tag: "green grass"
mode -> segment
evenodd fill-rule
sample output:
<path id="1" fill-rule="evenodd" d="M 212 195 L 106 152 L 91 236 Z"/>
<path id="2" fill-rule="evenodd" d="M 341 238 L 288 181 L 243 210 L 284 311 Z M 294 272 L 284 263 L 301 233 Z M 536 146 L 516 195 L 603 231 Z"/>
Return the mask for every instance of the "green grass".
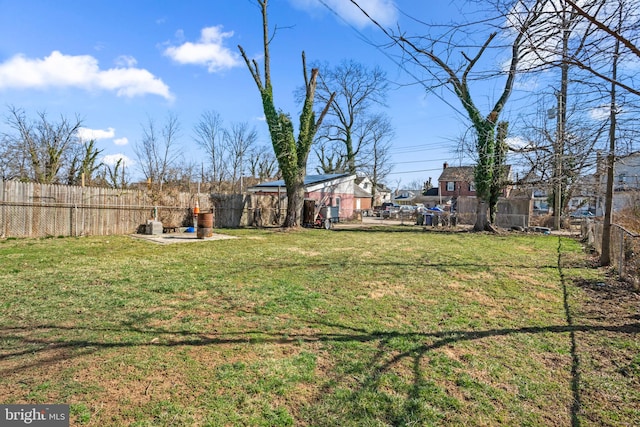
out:
<path id="1" fill-rule="evenodd" d="M 236 239 L 162 246 L 124 236 L 0 241 L 0 403 L 69 403 L 73 425 L 118 426 L 210 425 L 293 426 L 566 425 L 640 425 L 640 346 L 638 338 L 638 305 L 631 291 L 615 293 L 617 284 L 605 280 L 606 271 L 593 268 L 578 241 L 553 236 L 423 232 L 415 227 L 328 231 L 228 230 Z M 611 301 L 607 312 L 593 311 L 605 301 Z"/>

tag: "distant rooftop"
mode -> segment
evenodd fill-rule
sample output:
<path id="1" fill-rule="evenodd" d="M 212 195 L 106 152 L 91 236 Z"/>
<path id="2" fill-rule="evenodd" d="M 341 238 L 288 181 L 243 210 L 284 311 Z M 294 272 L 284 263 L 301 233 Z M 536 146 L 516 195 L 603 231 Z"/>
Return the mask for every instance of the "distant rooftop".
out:
<path id="1" fill-rule="evenodd" d="M 304 181 L 304 186 L 316 184 L 344 177 L 351 176 L 348 174 L 344 173 L 342 174 L 331 174 L 309 175 L 305 176 Z M 284 180 L 276 180 L 278 181 L 265 182 L 251 187 L 253 188 L 261 188 L 282 187 L 286 187 Z"/>

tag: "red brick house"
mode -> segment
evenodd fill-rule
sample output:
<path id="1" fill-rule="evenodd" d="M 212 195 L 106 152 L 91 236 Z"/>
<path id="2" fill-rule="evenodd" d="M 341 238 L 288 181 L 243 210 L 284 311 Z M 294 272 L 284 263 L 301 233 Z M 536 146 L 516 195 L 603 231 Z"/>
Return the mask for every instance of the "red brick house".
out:
<path id="1" fill-rule="evenodd" d="M 448 198 L 464 196 L 476 196 L 474 181 L 474 167 L 472 166 L 449 167 L 447 163 L 443 163 L 443 170 L 438 180 L 440 195 L 444 198 Z"/>
<path id="2" fill-rule="evenodd" d="M 474 180 L 474 166 L 470 166 L 450 167 L 446 161 L 443 165 L 443 170 L 438 180 L 440 194 L 443 199 L 462 197 L 476 196 L 476 192 Z M 507 198 L 510 191 L 511 186 L 505 186 L 502 196 Z M 506 174 L 508 181 L 511 173 L 511 167 L 508 164 L 504 167 L 507 168 Z"/>

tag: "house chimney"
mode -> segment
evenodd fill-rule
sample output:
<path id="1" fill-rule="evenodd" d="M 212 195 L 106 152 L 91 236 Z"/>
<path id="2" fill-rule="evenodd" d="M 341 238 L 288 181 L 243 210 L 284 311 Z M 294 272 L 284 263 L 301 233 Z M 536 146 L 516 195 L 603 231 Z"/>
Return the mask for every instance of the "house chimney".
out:
<path id="1" fill-rule="evenodd" d="M 603 154 L 601 150 L 597 150 L 596 155 L 597 155 L 596 166 L 596 175 L 598 175 L 604 174 L 603 173 L 606 168 L 605 160 Z"/>
<path id="2" fill-rule="evenodd" d="M 448 163 L 446 162 L 444 162 L 443 167 L 443 169 L 446 169 L 448 167 Z"/>

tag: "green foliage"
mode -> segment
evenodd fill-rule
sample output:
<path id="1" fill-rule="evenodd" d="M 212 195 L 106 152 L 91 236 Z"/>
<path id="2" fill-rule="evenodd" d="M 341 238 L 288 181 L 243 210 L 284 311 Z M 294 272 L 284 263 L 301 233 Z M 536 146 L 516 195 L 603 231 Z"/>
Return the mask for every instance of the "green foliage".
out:
<path id="1" fill-rule="evenodd" d="M 493 158 L 493 171 L 491 183 L 489 191 L 489 200 L 490 222 L 495 223 L 496 210 L 499 197 L 502 196 L 506 181 L 506 155 L 508 151 L 506 140 L 508 128 L 508 122 L 498 122 L 497 129 L 497 133 Z"/>
<path id="2" fill-rule="evenodd" d="M 68 185 L 79 185 L 83 183 L 86 185 L 91 185 L 95 174 L 103 165 L 96 160 L 103 150 L 99 150 L 96 146 L 96 141 L 92 139 L 92 140 L 83 143 L 81 151 L 76 154 L 72 159 L 69 171 Z"/>
<path id="3" fill-rule="evenodd" d="M 278 112 L 275 106 L 270 71 L 270 61 L 269 46 L 271 42 L 268 38 L 268 25 L 267 18 L 268 0 L 262 0 L 257 3 L 261 8 L 262 16 L 264 59 L 264 82 L 260 74 L 256 61 L 250 61 L 243 49 L 239 46 L 241 54 L 256 84 L 261 96 L 264 111 L 274 150 L 287 190 L 287 212 L 284 227 L 297 227 L 301 216 L 304 193 L 303 186 L 309 152 L 318 126 L 322 120 L 321 118 L 316 122 L 313 106 L 318 70 L 313 68 L 310 79 L 307 74 L 305 54 L 301 53 L 305 86 L 305 97 L 300 119 L 299 135 L 296 141 L 290 116 L 283 112 Z M 321 117 L 327 112 L 325 107 Z"/>

